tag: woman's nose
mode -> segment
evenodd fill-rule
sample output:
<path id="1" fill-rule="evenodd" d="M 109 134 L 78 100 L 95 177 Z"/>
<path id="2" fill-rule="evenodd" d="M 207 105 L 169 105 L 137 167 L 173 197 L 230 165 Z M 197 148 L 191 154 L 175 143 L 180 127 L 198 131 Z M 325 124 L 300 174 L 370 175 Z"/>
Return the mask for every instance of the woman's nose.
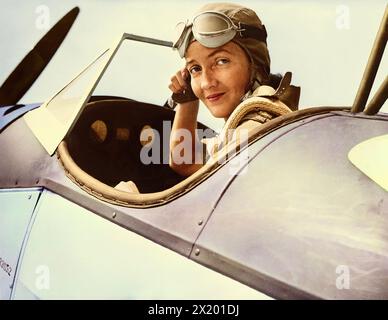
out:
<path id="1" fill-rule="evenodd" d="M 201 89 L 203 90 L 207 90 L 217 85 L 217 80 L 215 76 L 213 71 L 210 69 L 206 69 L 202 71 L 201 80 Z"/>

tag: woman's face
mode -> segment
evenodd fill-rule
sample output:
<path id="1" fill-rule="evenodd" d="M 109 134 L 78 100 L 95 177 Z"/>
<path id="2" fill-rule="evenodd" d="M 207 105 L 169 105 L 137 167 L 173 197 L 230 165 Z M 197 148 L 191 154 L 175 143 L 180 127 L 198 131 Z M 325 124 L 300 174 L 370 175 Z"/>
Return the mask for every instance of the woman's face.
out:
<path id="1" fill-rule="evenodd" d="M 242 96 L 246 93 L 250 80 L 250 63 L 246 54 L 240 46 L 233 42 L 229 42 L 221 47 L 213 48 L 206 48 L 197 41 L 193 41 L 190 45 L 186 53 L 186 66 L 191 76 L 191 85 L 195 94 L 207 107 L 215 117 L 227 119 L 232 112 L 241 101 Z"/>

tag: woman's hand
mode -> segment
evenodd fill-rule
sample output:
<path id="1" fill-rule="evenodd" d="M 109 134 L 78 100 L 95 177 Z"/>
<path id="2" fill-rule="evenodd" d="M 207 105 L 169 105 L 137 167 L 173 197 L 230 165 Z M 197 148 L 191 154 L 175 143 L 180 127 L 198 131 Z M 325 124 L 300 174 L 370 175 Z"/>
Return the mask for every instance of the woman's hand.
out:
<path id="1" fill-rule="evenodd" d="M 198 99 L 194 94 L 191 88 L 190 81 L 189 71 L 185 68 L 180 70 L 171 77 L 171 82 L 169 86 L 170 90 L 173 92 L 172 99 L 179 104 L 176 109 L 174 120 L 170 137 L 170 152 L 169 165 L 174 171 L 183 176 L 187 176 L 198 170 L 203 164 L 201 163 L 195 163 L 197 158 L 202 160 L 202 157 L 195 155 L 199 152 L 201 152 L 202 148 L 197 148 L 198 140 L 196 132 L 199 103 Z M 190 133 L 188 137 L 187 131 Z"/>
<path id="2" fill-rule="evenodd" d="M 198 100 L 193 91 L 191 87 L 190 81 L 191 81 L 189 72 L 185 67 L 174 74 L 171 78 L 171 82 L 168 87 L 173 93 L 172 98 L 175 102 L 179 104 Z"/>

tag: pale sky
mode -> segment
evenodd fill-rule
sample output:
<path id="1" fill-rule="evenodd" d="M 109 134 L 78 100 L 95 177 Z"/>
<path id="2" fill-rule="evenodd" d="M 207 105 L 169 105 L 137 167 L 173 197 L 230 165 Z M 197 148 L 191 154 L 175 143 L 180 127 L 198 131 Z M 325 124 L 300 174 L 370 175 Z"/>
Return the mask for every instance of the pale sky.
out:
<path id="1" fill-rule="evenodd" d="M 232 1 L 245 5 L 255 10 L 268 30 L 268 45 L 271 56 L 271 71 L 275 73 L 293 71 L 293 83 L 302 87 L 300 107 L 319 106 L 351 106 L 353 101 L 386 5 L 386 0 L 358 1 L 283 1 L 279 0 L 247 1 Z M 176 23 L 190 17 L 202 4 L 214 1 L 182 1 L 70 0 L 65 1 L 45 0 L 0 0 L 1 9 L 0 14 L 0 84 L 17 64 L 51 26 L 70 9 L 77 5 L 82 10 L 65 41 L 44 72 L 21 102 L 42 102 L 57 92 L 105 49 L 123 32 L 131 33 L 166 40 L 172 40 Z M 167 48 L 157 48 L 153 46 L 130 43 L 119 55 L 97 89 L 97 93 L 116 94 L 148 102 L 163 104 L 169 94 L 168 85 L 170 77 L 182 63 L 176 53 Z M 385 54 L 372 91 L 372 95 L 382 82 L 388 68 L 388 58 Z M 203 109 L 199 119 L 218 130 L 222 125 L 223 121 L 205 120 L 211 116 Z M 383 110 L 388 113 L 387 102 Z"/>

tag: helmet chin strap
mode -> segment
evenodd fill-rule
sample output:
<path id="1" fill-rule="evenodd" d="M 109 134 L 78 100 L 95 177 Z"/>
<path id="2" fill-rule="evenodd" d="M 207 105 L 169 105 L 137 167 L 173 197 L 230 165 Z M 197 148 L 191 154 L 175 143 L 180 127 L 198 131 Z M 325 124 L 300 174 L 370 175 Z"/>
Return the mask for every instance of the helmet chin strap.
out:
<path id="1" fill-rule="evenodd" d="M 259 78 L 257 77 L 258 71 L 256 71 L 253 67 L 252 69 L 249 83 L 245 91 L 245 94 L 240 98 L 240 102 L 243 102 L 246 98 L 250 97 L 255 90 L 262 85 Z"/>

